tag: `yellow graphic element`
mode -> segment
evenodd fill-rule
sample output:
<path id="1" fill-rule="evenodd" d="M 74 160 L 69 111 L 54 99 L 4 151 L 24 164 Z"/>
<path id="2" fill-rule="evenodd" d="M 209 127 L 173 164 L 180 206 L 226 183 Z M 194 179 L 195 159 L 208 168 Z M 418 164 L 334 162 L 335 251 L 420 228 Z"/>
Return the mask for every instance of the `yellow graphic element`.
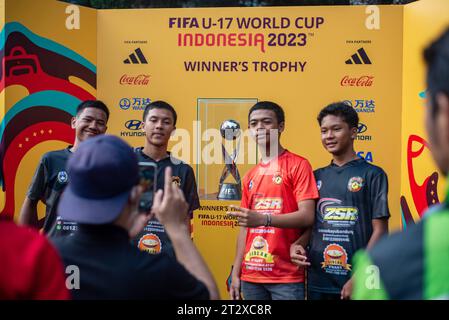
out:
<path id="1" fill-rule="evenodd" d="M 253 240 L 251 247 L 249 251 L 245 256 L 245 261 L 250 261 L 255 258 L 262 259 L 264 259 L 266 263 L 274 263 L 274 258 L 272 254 L 268 252 L 268 244 L 266 240 L 261 236 L 256 236 Z"/>
<path id="2" fill-rule="evenodd" d="M 347 253 L 343 247 L 337 244 L 329 244 L 324 251 L 323 256 L 324 260 L 325 261 L 321 262 L 321 266 L 323 269 L 328 267 L 331 266 L 339 266 L 346 270 L 351 271 L 351 265 L 347 263 L 348 261 Z"/>
<path id="3" fill-rule="evenodd" d="M 324 220 L 329 221 L 353 221 L 357 220 L 358 216 L 358 209 L 353 207 L 326 207 L 324 211 Z"/>
<path id="4" fill-rule="evenodd" d="M 282 183 L 282 177 L 279 173 L 278 175 L 274 175 L 273 178 L 273 182 L 278 185 Z"/>
<path id="5" fill-rule="evenodd" d="M 254 209 L 257 210 L 281 210 L 282 208 L 282 202 L 283 204 L 282 198 L 257 198 L 255 201 Z"/>
<path id="6" fill-rule="evenodd" d="M 0 119 L 2 119 L 8 110 L 9 110 L 16 104 L 29 95 L 29 93 L 26 87 L 21 85 L 12 85 L 3 89 L 0 94 L 0 101 L 4 102 L 4 108 L 0 107 Z"/>
<path id="7" fill-rule="evenodd" d="M 224 226 L 214 225 L 216 226 L 203 225 L 204 219 L 200 217 L 205 216 L 219 215 L 217 221 L 222 221 L 230 217 L 226 214 L 230 204 L 237 205 L 241 204 L 237 201 L 201 200 L 201 209 L 195 210 L 193 222 L 194 236 L 193 241 L 204 258 L 206 263 L 210 269 L 219 287 L 221 297 L 225 299 L 228 295 L 226 283 L 228 277 L 235 258 L 235 245 L 240 228 L 231 228 Z M 235 221 L 230 219 L 229 221 Z"/>
<path id="8" fill-rule="evenodd" d="M 75 76 L 69 76 L 69 81 L 74 84 L 83 89 L 91 94 L 91 95 L 96 96 L 96 89 L 94 88 L 88 83 L 82 79 Z"/>
<path id="9" fill-rule="evenodd" d="M 142 251 L 149 252 L 147 253 L 154 254 L 158 254 L 161 252 L 162 246 L 161 242 L 158 236 L 154 234 L 150 233 L 145 235 L 141 237 L 138 244 L 138 248 Z"/>
<path id="10" fill-rule="evenodd" d="M 181 178 L 177 176 L 173 176 L 172 178 L 172 182 L 175 183 L 179 188 L 181 185 Z"/>
<path id="11" fill-rule="evenodd" d="M 361 189 L 361 185 L 356 182 L 353 182 L 351 185 L 351 191 L 355 192 L 360 190 Z"/>
<path id="12" fill-rule="evenodd" d="M 364 182 L 363 178 L 359 177 L 353 177 L 349 180 L 348 185 L 348 190 L 352 192 L 357 192 L 361 190 L 364 184 Z"/>
<path id="13" fill-rule="evenodd" d="M 4 208 L 5 203 L 6 205 L 6 193 L 0 190 L 0 210 L 3 210 Z"/>
<path id="14" fill-rule="evenodd" d="M 253 258 L 259 258 L 264 259 L 266 263 L 274 263 L 274 257 L 269 253 L 264 251 L 258 250 L 250 250 L 245 256 L 245 261 L 249 261 Z"/>

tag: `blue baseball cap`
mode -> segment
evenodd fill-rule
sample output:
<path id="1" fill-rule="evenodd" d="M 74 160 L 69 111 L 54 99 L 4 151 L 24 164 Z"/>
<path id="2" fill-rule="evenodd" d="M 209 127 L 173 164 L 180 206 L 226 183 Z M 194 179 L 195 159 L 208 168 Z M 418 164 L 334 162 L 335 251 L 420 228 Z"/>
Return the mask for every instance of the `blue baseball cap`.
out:
<path id="1" fill-rule="evenodd" d="M 120 138 L 110 135 L 100 135 L 83 141 L 79 147 L 69 159 L 67 166 L 67 173 L 69 177 L 69 182 L 62 195 L 58 205 L 58 215 L 67 220 L 87 224 L 108 224 L 117 219 L 126 204 L 132 189 L 139 181 L 138 162 L 135 154 L 130 146 Z"/>

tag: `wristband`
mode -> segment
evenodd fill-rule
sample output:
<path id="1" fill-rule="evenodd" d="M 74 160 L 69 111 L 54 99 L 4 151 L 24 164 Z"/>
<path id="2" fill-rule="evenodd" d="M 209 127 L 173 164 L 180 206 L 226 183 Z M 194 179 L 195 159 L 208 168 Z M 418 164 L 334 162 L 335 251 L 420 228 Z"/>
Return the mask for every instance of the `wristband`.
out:
<path id="1" fill-rule="evenodd" d="M 266 214 L 266 220 L 265 227 L 270 227 L 272 223 L 272 217 L 270 213 Z"/>

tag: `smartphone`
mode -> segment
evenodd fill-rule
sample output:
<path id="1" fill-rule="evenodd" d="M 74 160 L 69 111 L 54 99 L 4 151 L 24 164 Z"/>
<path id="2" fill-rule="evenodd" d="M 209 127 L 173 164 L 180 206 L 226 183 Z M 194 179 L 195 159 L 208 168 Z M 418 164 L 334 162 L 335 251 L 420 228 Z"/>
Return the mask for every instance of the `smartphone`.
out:
<path id="1" fill-rule="evenodd" d="M 156 191 L 157 167 L 155 163 L 140 162 L 138 163 L 139 169 L 140 184 L 144 187 L 145 192 L 144 190 L 139 201 L 139 211 L 146 213 L 150 211 L 152 206 L 153 202 L 154 195 Z"/>

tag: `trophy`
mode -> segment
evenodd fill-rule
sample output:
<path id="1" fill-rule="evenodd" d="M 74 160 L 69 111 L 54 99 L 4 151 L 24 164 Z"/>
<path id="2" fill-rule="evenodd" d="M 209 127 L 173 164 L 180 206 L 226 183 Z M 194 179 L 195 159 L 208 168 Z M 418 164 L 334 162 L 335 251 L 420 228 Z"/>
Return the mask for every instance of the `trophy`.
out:
<path id="1" fill-rule="evenodd" d="M 216 197 L 220 200 L 241 200 L 241 179 L 235 161 L 237 157 L 240 143 L 240 140 L 237 140 L 237 146 L 231 154 L 228 153 L 226 149 L 224 144 L 222 144 L 222 153 L 225 164 L 220 179 L 218 196 Z M 221 135 L 224 139 L 229 141 L 239 139 L 241 131 L 239 123 L 236 121 L 231 119 L 223 121 L 220 127 L 220 131 Z M 230 175 L 233 177 L 235 181 L 234 183 L 225 182 L 226 178 Z"/>

